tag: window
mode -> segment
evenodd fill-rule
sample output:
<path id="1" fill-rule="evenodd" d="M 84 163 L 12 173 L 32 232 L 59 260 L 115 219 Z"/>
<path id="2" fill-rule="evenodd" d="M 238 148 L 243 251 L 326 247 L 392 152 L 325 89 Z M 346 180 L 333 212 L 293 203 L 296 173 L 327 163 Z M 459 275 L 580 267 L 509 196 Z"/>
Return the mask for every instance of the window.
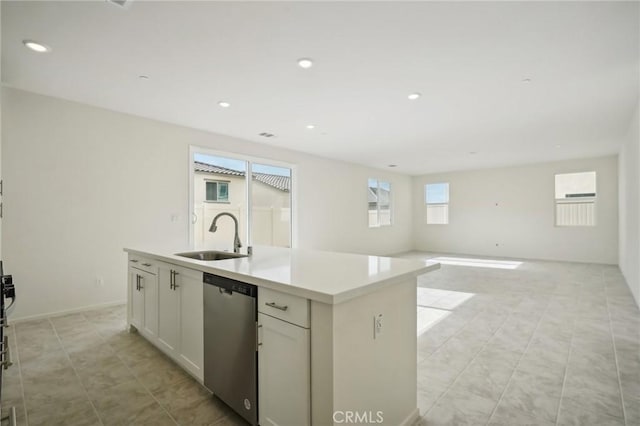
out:
<path id="1" fill-rule="evenodd" d="M 391 226 L 391 184 L 388 182 L 382 181 L 375 179 L 368 179 L 368 223 L 370 227 Z"/>
<path id="2" fill-rule="evenodd" d="M 434 183 L 425 185 L 426 220 L 426 224 L 449 224 L 449 183 Z"/>
<path id="3" fill-rule="evenodd" d="M 211 202 L 229 202 L 228 186 L 228 182 L 214 181 L 206 181 L 206 201 Z"/>
<path id="4" fill-rule="evenodd" d="M 239 236 L 243 247 L 250 245 L 261 245 L 285 247 L 292 247 L 292 205 L 293 171 L 292 166 L 274 161 L 216 152 L 201 148 L 191 147 L 191 175 L 190 190 L 191 206 L 190 241 L 196 245 L 226 249 L 234 243 L 235 223 L 230 217 L 222 215 L 216 223 L 218 229 L 214 232 L 209 232 L 213 219 L 221 213 L 229 213 L 237 219 Z"/>
<path id="5" fill-rule="evenodd" d="M 595 213 L 596 187 L 596 171 L 586 172 L 558 174 L 555 175 L 555 214 L 556 226 L 595 226 L 596 222 Z"/>

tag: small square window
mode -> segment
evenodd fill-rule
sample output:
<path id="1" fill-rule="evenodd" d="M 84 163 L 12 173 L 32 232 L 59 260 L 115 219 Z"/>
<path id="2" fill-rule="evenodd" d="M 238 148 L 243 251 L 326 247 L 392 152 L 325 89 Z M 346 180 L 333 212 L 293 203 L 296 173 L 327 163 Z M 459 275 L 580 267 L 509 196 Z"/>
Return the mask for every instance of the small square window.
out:
<path id="1" fill-rule="evenodd" d="M 555 175 L 555 220 L 556 226 L 595 226 L 596 222 L 596 211 L 595 207 L 596 195 L 596 171 L 586 172 L 558 174 Z"/>
<path id="2" fill-rule="evenodd" d="M 213 202 L 228 202 L 229 199 L 228 182 L 214 181 L 206 181 L 206 201 Z"/>

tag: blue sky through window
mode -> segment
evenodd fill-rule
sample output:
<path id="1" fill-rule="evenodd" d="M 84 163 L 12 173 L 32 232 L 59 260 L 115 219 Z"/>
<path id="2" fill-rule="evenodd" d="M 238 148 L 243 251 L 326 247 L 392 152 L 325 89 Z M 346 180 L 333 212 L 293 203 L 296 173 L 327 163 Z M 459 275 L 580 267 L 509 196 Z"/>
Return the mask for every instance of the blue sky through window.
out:
<path id="1" fill-rule="evenodd" d="M 246 162 L 242 160 L 218 156 L 196 153 L 194 156 L 195 161 L 244 172 L 246 171 Z M 291 177 L 291 170 L 287 168 L 253 163 L 252 168 L 253 172 Z"/>
<path id="2" fill-rule="evenodd" d="M 434 184 L 429 184 L 425 185 L 426 204 L 437 204 L 448 203 L 449 199 L 449 183 L 436 183 Z"/>

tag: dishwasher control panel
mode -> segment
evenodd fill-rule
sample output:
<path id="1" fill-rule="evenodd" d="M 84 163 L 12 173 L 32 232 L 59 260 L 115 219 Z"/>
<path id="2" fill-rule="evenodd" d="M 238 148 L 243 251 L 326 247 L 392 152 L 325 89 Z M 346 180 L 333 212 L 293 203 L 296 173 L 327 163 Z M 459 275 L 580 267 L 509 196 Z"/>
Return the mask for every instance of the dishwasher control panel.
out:
<path id="1" fill-rule="evenodd" d="M 257 297 L 257 287 L 254 285 L 219 276 L 207 273 L 204 273 L 203 283 L 207 284 L 214 285 L 223 289 L 230 292 L 242 294 L 251 297 Z"/>

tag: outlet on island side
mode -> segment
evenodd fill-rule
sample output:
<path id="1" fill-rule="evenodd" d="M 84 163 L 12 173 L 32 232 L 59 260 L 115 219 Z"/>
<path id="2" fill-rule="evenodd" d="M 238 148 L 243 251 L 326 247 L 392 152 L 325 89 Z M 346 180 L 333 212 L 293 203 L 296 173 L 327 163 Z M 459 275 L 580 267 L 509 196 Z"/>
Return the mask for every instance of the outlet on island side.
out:
<path id="1" fill-rule="evenodd" d="M 96 276 L 95 283 L 95 285 L 100 287 L 104 286 L 104 278 L 101 276 Z"/>
<path id="2" fill-rule="evenodd" d="M 382 324 L 383 326 L 382 319 L 383 318 L 382 314 L 378 314 L 373 316 L 373 323 L 374 329 L 373 338 L 375 339 L 381 334 L 382 330 Z"/>

